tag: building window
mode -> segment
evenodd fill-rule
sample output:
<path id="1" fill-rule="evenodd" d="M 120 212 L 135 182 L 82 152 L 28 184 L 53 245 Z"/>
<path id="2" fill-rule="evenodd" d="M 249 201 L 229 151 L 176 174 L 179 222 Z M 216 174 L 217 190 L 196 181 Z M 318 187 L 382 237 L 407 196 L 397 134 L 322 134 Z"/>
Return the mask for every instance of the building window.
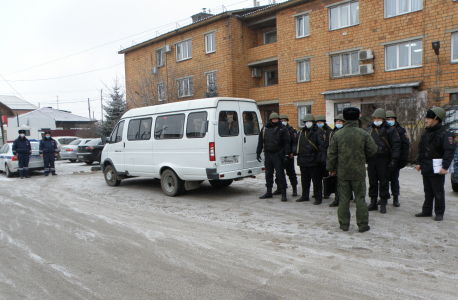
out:
<path id="1" fill-rule="evenodd" d="M 303 82 L 310 81 L 310 60 L 303 60 L 297 62 L 297 82 Z"/>
<path id="2" fill-rule="evenodd" d="M 217 84 L 216 79 L 216 72 L 211 72 L 213 73 L 207 73 L 207 92 L 210 92 L 212 88 L 213 89 L 216 89 Z"/>
<path id="3" fill-rule="evenodd" d="M 458 62 L 458 33 L 456 33 L 452 35 L 451 50 L 452 55 L 451 56 L 451 61 L 454 62 Z"/>
<path id="4" fill-rule="evenodd" d="M 278 70 L 274 69 L 276 70 L 270 70 L 265 72 L 265 86 L 277 85 L 278 83 Z"/>
<path id="5" fill-rule="evenodd" d="M 385 0 L 385 17 L 387 18 L 412 12 L 422 10 L 422 5 L 423 0 Z"/>
<path id="6" fill-rule="evenodd" d="M 356 52 L 345 53 L 337 55 L 331 56 L 330 61 L 331 59 L 331 71 L 332 77 L 339 77 L 355 75 L 359 74 L 359 64 L 358 51 L 354 51 Z"/>
<path id="7" fill-rule="evenodd" d="M 213 32 L 205 35 L 205 38 L 206 54 L 215 52 L 215 32 Z"/>
<path id="8" fill-rule="evenodd" d="M 164 52 L 164 48 L 162 48 L 157 50 L 156 51 L 156 67 L 161 67 L 165 65 Z"/>
<path id="9" fill-rule="evenodd" d="M 176 49 L 177 61 L 180 61 L 192 58 L 192 40 L 190 40 L 176 44 Z"/>
<path id="10" fill-rule="evenodd" d="M 385 62 L 386 70 L 394 70 L 418 67 L 422 67 L 422 40 L 415 41 L 411 41 L 406 43 L 402 43 L 391 45 L 385 46 Z"/>
<path id="11" fill-rule="evenodd" d="M 303 120 L 306 114 L 311 114 L 311 105 L 306 105 L 304 106 L 298 106 L 298 126 L 303 126 L 304 124 Z"/>
<path id="12" fill-rule="evenodd" d="M 348 102 L 344 103 L 335 103 L 334 106 L 334 115 L 336 118 L 339 114 L 343 114 L 343 110 L 346 108 L 350 107 L 350 103 Z"/>
<path id="13" fill-rule="evenodd" d="M 359 24 L 359 1 L 347 3 L 341 5 L 335 6 L 329 9 L 329 29 L 332 30 L 357 25 Z"/>
<path id="14" fill-rule="evenodd" d="M 296 38 L 300 38 L 304 37 L 309 36 L 309 15 L 307 14 L 297 17 L 296 18 Z"/>
<path id="15" fill-rule="evenodd" d="M 265 32 L 263 35 L 264 44 L 268 44 L 277 42 L 277 31 L 275 30 L 273 31 Z"/>
<path id="16" fill-rule="evenodd" d="M 191 77 L 187 78 L 181 79 L 178 80 L 178 97 L 185 97 L 192 96 L 193 94 L 193 78 Z"/>
<path id="17" fill-rule="evenodd" d="M 166 86 L 165 82 L 162 82 L 157 85 L 158 97 L 158 101 L 160 101 L 161 102 L 166 100 Z"/>

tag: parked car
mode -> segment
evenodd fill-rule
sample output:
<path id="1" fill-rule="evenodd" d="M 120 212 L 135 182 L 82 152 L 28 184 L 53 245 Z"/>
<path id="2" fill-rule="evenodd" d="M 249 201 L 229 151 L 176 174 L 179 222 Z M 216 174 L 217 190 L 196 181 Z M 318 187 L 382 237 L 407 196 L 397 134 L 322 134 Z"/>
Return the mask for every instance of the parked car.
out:
<path id="1" fill-rule="evenodd" d="M 178 196 L 186 190 L 196 189 L 202 181 L 207 180 L 214 187 L 221 188 L 229 186 L 233 181 L 256 176 L 264 170 L 263 163 L 256 161 L 256 151 L 259 134 L 262 127 L 260 112 L 254 100 L 234 98 L 208 98 L 133 109 L 125 113 L 112 132 L 111 137 L 102 139 L 107 143 L 103 151 L 101 164 L 106 183 L 111 186 L 118 186 L 122 179 L 139 176 L 160 179 L 163 192 L 169 196 Z"/>
<path id="2" fill-rule="evenodd" d="M 12 151 L 12 147 L 13 143 L 11 142 L 3 145 L 0 149 L 0 171 L 6 172 L 6 176 L 10 178 L 19 173 L 18 166 L 18 160 L 14 158 Z M 40 157 L 39 152 L 39 142 L 35 141 L 30 141 L 32 152 L 29 162 L 29 170 L 44 170 L 44 165 L 43 158 Z"/>
<path id="3" fill-rule="evenodd" d="M 100 138 L 96 139 L 94 139 L 90 141 L 83 145 L 79 145 L 77 148 L 77 159 L 83 161 L 87 164 L 91 164 L 95 161 L 100 162 L 101 160 L 101 154 L 104 147 Z"/>
<path id="4" fill-rule="evenodd" d="M 61 149 L 60 155 L 61 159 L 69 160 L 71 162 L 75 162 L 78 160 L 77 157 L 77 148 L 79 145 L 83 145 L 94 139 L 76 139 L 69 144 L 65 146 L 62 146 Z"/>

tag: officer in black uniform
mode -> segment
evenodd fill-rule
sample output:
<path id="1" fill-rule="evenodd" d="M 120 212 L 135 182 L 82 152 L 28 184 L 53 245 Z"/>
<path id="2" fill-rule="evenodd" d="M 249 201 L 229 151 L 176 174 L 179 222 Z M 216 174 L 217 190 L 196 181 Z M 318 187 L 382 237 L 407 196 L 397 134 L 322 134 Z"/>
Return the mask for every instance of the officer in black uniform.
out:
<path id="1" fill-rule="evenodd" d="M 44 138 L 40 141 L 39 148 L 40 156 L 43 158 L 44 162 L 44 168 L 45 176 L 48 176 L 51 171 L 52 175 L 57 175 L 55 171 L 55 156 L 56 158 L 59 152 L 57 147 L 57 143 L 52 137 L 51 139 L 51 135 L 50 131 L 45 131 L 45 135 Z"/>
<path id="2" fill-rule="evenodd" d="M 325 145 L 326 149 L 325 156 L 327 155 L 327 150 L 329 146 L 330 137 L 332 130 L 332 128 L 327 125 L 325 117 L 321 114 L 318 114 L 315 118 L 316 123 L 318 128 L 320 128 L 325 134 Z M 322 178 L 327 177 L 329 176 L 329 172 L 326 169 L 326 159 L 325 162 L 319 164 L 319 168 L 321 173 Z M 323 198 L 325 199 L 329 199 L 330 195 L 324 194 L 323 193 Z"/>
<path id="3" fill-rule="evenodd" d="M 416 170 L 421 172 L 423 176 L 423 181 L 425 196 L 422 212 L 415 215 L 417 217 L 428 217 L 432 216 L 433 206 L 433 201 L 435 200 L 434 210 L 436 215 L 435 218 L 436 221 L 442 221 L 445 209 L 445 195 L 444 186 L 445 176 L 454 156 L 453 136 L 445 129 L 442 123 L 446 115 L 445 110 L 439 107 L 437 107 L 428 111 L 425 117 L 425 121 L 427 126 L 425 131 L 421 138 L 418 148 L 418 153 Z M 437 162 L 437 170 L 434 170 L 434 162 Z"/>
<path id="4" fill-rule="evenodd" d="M 400 206 L 399 200 L 398 198 L 400 194 L 400 188 L 399 181 L 400 169 L 404 168 L 407 164 L 409 154 L 410 150 L 410 141 L 407 135 L 406 131 L 400 124 L 397 120 L 395 113 L 392 111 L 386 111 L 387 123 L 392 126 L 396 129 L 400 138 L 401 144 L 401 151 L 399 160 L 396 169 L 390 172 L 389 178 L 391 189 L 391 193 L 393 197 L 393 204 L 396 208 Z"/>
<path id="5" fill-rule="evenodd" d="M 261 163 L 261 153 L 264 149 L 265 159 L 265 168 L 266 186 L 267 190 L 265 194 L 260 197 L 259 199 L 272 198 L 272 189 L 274 181 L 274 169 L 277 175 L 278 188 L 280 188 L 282 196 L 281 201 L 287 201 L 286 190 L 287 186 L 283 164 L 287 162 L 291 153 L 291 140 L 287 129 L 279 120 L 279 115 L 276 113 L 272 113 L 269 118 L 270 121 L 263 127 L 259 135 L 257 150 L 257 160 Z"/>
<path id="6" fill-rule="evenodd" d="M 297 196 L 297 184 L 298 184 L 296 172 L 295 173 L 294 157 L 292 153 L 293 152 L 291 149 L 291 154 L 288 161 L 284 163 L 284 167 L 289 178 L 291 186 L 292 186 L 292 196 Z M 289 132 L 289 133 L 291 140 L 291 145 L 293 144 L 294 140 L 296 137 L 297 133 L 296 129 L 288 124 L 289 120 L 289 119 L 286 114 L 282 114 L 279 116 L 280 120 L 285 127 L 286 127 Z M 273 195 L 277 195 L 281 194 L 281 190 L 277 187 L 276 191 L 273 192 Z M 275 178 L 275 182 L 277 183 L 277 178 Z"/>
<path id="7" fill-rule="evenodd" d="M 28 171 L 29 160 L 32 153 L 30 142 L 25 136 L 25 130 L 18 130 L 19 136 L 13 143 L 12 150 L 13 154 L 18 161 L 18 166 L 20 177 L 21 179 L 26 178 L 30 178 Z"/>
<path id="8" fill-rule="evenodd" d="M 397 130 L 386 122 L 386 114 L 384 109 L 379 108 L 375 110 L 372 116 L 374 122 L 367 130 L 374 140 L 378 147 L 376 155 L 369 158 L 368 163 L 369 191 L 369 195 L 371 199 L 371 203 L 368 207 L 369 212 L 370 211 L 378 210 L 377 201 L 378 194 L 380 195 L 381 201 L 380 213 L 386 213 L 386 206 L 387 202 L 390 197 L 389 190 L 389 177 L 390 171 L 394 171 L 397 167 L 400 155 L 401 142 Z"/>
<path id="9" fill-rule="evenodd" d="M 345 123 L 345 119 L 344 119 L 342 114 L 339 114 L 334 120 L 335 127 L 332 131 L 329 138 L 329 143 L 331 142 L 332 138 L 336 132 L 342 128 Z M 335 200 L 328 206 L 333 207 L 338 207 L 339 205 L 339 198 L 338 193 L 335 193 Z"/>
<path id="10" fill-rule="evenodd" d="M 315 196 L 315 200 L 314 204 L 318 205 L 322 203 L 322 179 L 319 164 L 324 162 L 326 155 L 325 135 L 323 131 L 316 126 L 313 115 L 307 114 L 304 118 L 305 126 L 299 132 L 293 144 L 293 153 L 298 156 L 297 163 L 301 170 L 301 174 L 302 196 L 295 201 L 298 202 L 309 201 L 310 182 L 312 179 Z"/>

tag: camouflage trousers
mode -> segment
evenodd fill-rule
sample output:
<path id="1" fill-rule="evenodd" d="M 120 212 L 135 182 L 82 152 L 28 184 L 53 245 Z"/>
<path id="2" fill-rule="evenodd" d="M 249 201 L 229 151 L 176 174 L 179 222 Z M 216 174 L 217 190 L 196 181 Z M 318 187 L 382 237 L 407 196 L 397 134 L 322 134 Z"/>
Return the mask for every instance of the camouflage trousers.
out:
<path id="1" fill-rule="evenodd" d="M 339 197 L 338 217 L 340 228 L 347 231 L 350 225 L 350 220 L 351 216 L 349 208 L 349 203 L 351 196 L 353 190 L 354 192 L 354 201 L 356 205 L 356 219 L 359 230 L 364 229 L 368 226 L 368 214 L 367 205 L 365 201 L 366 189 L 366 180 L 358 180 L 354 181 L 348 180 L 343 180 L 339 179 L 337 189 Z"/>

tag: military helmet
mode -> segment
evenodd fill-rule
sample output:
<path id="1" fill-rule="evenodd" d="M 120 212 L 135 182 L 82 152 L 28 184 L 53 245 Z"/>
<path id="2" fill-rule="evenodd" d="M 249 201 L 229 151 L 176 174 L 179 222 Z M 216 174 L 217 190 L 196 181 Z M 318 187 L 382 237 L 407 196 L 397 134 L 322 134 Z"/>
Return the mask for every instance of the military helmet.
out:
<path id="1" fill-rule="evenodd" d="M 396 118 L 396 116 L 394 112 L 392 111 L 386 111 L 386 118 Z"/>
<path id="2" fill-rule="evenodd" d="M 325 117 L 321 114 L 319 114 L 315 117 L 315 121 L 321 121 L 326 122 L 326 121 Z"/>
<path id="3" fill-rule="evenodd" d="M 345 122 L 345 119 L 343 118 L 343 114 L 340 114 L 336 116 L 334 120 L 335 123 L 337 120 L 341 120 L 341 121 Z"/>
<path id="4" fill-rule="evenodd" d="M 285 114 L 281 114 L 279 117 L 279 119 L 287 119 L 285 120 L 289 121 L 289 119 L 287 115 Z"/>
<path id="5" fill-rule="evenodd" d="M 445 110 L 443 108 L 439 107 L 436 107 L 431 109 L 441 121 L 444 121 L 446 114 Z"/>
<path id="6" fill-rule="evenodd" d="M 276 113 L 272 113 L 271 115 L 270 113 L 269 120 L 276 119 L 274 118 L 279 119 L 279 115 Z"/>
<path id="7" fill-rule="evenodd" d="M 315 121 L 315 120 L 312 114 L 306 114 L 302 120 L 304 122 L 311 121 Z"/>
<path id="8" fill-rule="evenodd" d="M 376 109 L 372 115 L 372 117 L 376 117 L 385 119 L 387 118 L 386 115 L 385 110 L 381 108 L 377 108 L 379 109 Z"/>

